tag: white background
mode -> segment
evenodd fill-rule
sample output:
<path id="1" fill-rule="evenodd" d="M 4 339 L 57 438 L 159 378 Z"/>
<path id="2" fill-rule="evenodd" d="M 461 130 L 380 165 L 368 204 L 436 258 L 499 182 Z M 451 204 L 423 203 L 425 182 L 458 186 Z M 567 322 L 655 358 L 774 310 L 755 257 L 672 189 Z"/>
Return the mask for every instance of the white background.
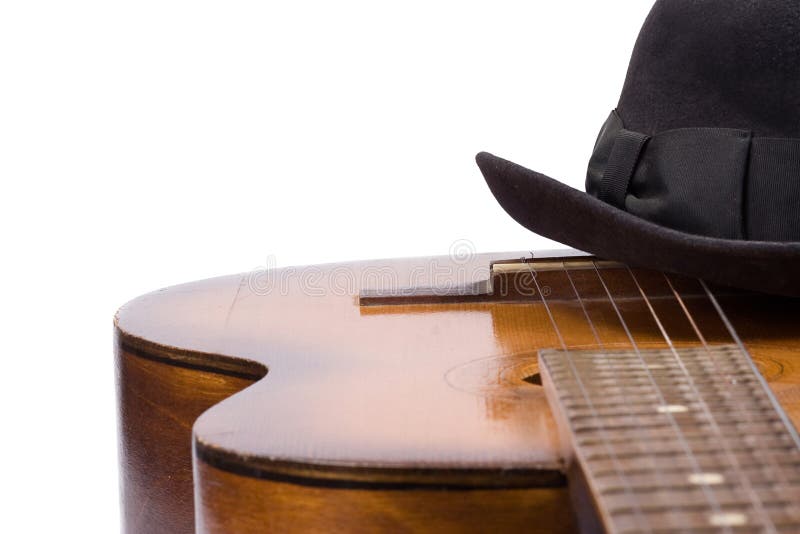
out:
<path id="1" fill-rule="evenodd" d="M 474 153 L 486 149 L 582 188 L 586 166 L 598 129 L 617 101 L 635 38 L 651 4 L 650 0 L 529 2 L 364 2 L 50 1 L 25 0 L 0 3 L 0 228 L 2 232 L 2 386 L 0 390 L 0 478 L 5 532 L 114 532 L 118 527 L 117 456 L 111 319 L 117 307 L 139 294 L 184 281 L 249 270 L 275 258 L 279 266 L 366 258 L 446 254 L 452 241 L 468 238 L 480 252 L 550 248 L 555 245 L 518 227 L 494 201 L 473 161 Z"/>

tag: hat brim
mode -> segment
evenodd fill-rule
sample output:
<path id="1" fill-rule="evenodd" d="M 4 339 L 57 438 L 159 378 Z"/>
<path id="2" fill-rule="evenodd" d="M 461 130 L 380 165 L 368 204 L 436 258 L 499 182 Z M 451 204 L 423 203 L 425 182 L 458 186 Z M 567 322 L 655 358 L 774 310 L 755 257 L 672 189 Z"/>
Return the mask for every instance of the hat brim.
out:
<path id="1" fill-rule="evenodd" d="M 778 295 L 800 296 L 800 243 L 764 242 L 720 239 L 688 234 L 657 225 L 614 207 L 549 177 L 488 153 L 479 153 L 475 159 L 497 201 L 510 216 L 530 231 L 599 257 L 641 267 L 699 278 L 718 284 Z"/>

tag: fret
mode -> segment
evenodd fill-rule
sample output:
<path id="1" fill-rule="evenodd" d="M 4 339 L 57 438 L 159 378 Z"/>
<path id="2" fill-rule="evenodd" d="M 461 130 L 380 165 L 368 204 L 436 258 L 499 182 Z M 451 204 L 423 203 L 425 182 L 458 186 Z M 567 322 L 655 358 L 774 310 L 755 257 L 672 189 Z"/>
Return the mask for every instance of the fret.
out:
<path id="1" fill-rule="evenodd" d="M 631 415 L 639 414 L 646 415 L 652 414 L 652 405 L 659 402 L 659 397 L 655 395 L 641 395 L 627 403 L 621 402 L 625 397 L 618 398 L 613 397 L 604 399 L 593 405 L 597 415 L 601 417 L 626 414 Z M 744 401 L 748 402 L 747 410 L 761 413 L 770 406 L 769 400 L 764 397 L 743 395 L 731 396 L 719 394 L 710 394 L 703 397 L 705 402 L 712 403 L 714 408 L 738 407 Z M 592 406 L 581 402 L 565 402 L 564 408 L 574 417 L 592 416 Z M 684 395 L 679 398 L 686 403 L 697 403 L 694 397 Z"/>
<path id="2" fill-rule="evenodd" d="M 660 420 L 664 419 L 658 417 L 658 409 L 654 415 L 653 402 L 633 402 L 627 405 L 623 404 L 605 405 L 598 403 L 593 408 L 587 405 L 575 407 L 564 407 L 574 421 L 589 419 L 605 419 L 618 417 L 631 418 L 654 418 Z M 743 410 L 736 415 L 754 413 L 760 415 L 765 415 L 770 404 L 764 399 L 753 399 L 752 404 L 748 398 L 746 406 L 741 404 L 744 397 L 733 399 L 721 396 L 716 397 L 704 395 L 703 402 L 714 404 L 708 409 L 724 411 L 735 408 Z M 698 409 L 699 400 L 680 398 L 685 401 L 680 406 L 684 407 L 691 413 Z"/>
<path id="3" fill-rule="evenodd" d="M 743 510 L 737 507 L 730 509 L 723 509 L 719 512 L 703 511 L 691 511 L 676 513 L 668 511 L 652 512 L 647 514 L 648 519 L 656 526 L 646 531 L 656 534 L 665 534 L 695 532 L 714 532 L 734 528 L 738 532 L 761 532 L 763 527 L 758 521 L 759 511 L 749 508 Z M 781 532 L 794 533 L 800 531 L 800 519 L 785 507 L 773 508 L 767 510 L 774 528 Z M 619 513 L 617 517 L 617 526 L 615 531 L 621 534 L 640 534 L 643 530 L 635 513 Z"/>
<path id="4" fill-rule="evenodd" d="M 679 492 L 667 493 L 651 500 L 636 495 L 634 502 L 617 497 L 616 503 L 613 498 L 607 498 L 607 505 L 612 514 L 620 515 L 632 513 L 635 508 L 648 515 L 674 513 L 677 508 L 683 514 L 697 514 L 702 513 L 709 516 L 714 513 L 714 508 L 704 503 L 702 494 L 688 495 Z M 749 510 L 751 507 L 749 494 L 742 492 L 721 491 L 717 490 L 715 494 L 718 506 L 723 509 L 741 511 Z M 774 510 L 779 510 L 789 516 L 793 505 L 792 500 L 798 495 L 782 496 L 772 494 L 773 500 L 769 500 L 766 506 Z M 764 494 L 760 496 L 764 499 L 770 495 Z M 694 497 L 693 501 L 688 497 Z"/>
<path id="5" fill-rule="evenodd" d="M 652 495 L 658 496 L 674 492 L 698 495 L 703 491 L 692 481 L 696 481 L 697 477 L 680 473 L 665 473 L 655 485 L 652 480 L 633 485 L 632 479 L 625 481 L 632 484 L 631 488 L 635 489 L 634 494 L 636 498 Z M 787 485 L 782 485 L 769 479 L 765 472 L 760 478 L 754 471 L 753 476 L 753 486 L 754 490 L 763 494 L 773 494 L 777 496 L 795 495 L 800 497 L 797 493 L 797 488 Z M 727 479 L 725 472 L 712 475 L 704 475 L 709 484 L 713 484 L 718 492 L 730 491 L 735 492 L 741 492 L 733 474 L 729 474 Z M 605 483 L 598 484 L 598 492 L 605 496 L 624 495 L 628 488 L 617 485 Z"/>
<path id="6" fill-rule="evenodd" d="M 677 454 L 682 451 L 681 442 L 674 435 L 674 431 L 654 437 L 640 437 L 633 434 L 627 437 L 617 438 L 612 438 L 602 441 L 595 438 L 576 440 L 580 445 L 589 452 L 603 448 L 607 445 L 613 445 L 615 452 L 622 455 L 640 452 L 647 454 L 658 454 L 673 451 Z M 793 449 L 794 445 L 790 438 L 786 436 L 765 435 L 759 439 L 758 446 L 767 449 Z M 691 443 L 693 450 L 703 451 L 708 450 L 718 450 L 718 445 L 707 441 L 707 433 L 684 434 L 682 441 Z M 742 450 L 750 450 L 755 448 L 750 439 L 742 438 Z"/>
<path id="7" fill-rule="evenodd" d="M 649 492 L 674 488 L 701 490 L 689 480 L 697 473 L 691 472 L 674 472 L 660 473 L 658 477 L 654 478 L 652 472 L 643 472 L 641 473 L 627 473 L 624 479 L 611 477 L 596 478 L 593 482 L 598 494 L 608 494 L 623 493 L 630 490 L 634 495 L 640 492 Z M 744 468 L 739 472 L 728 470 L 716 474 L 722 477 L 723 483 L 719 484 L 720 489 L 731 486 L 738 486 L 738 476 L 747 476 L 754 488 L 781 488 L 783 484 L 790 489 L 800 484 L 800 476 L 796 473 L 785 473 L 780 481 L 776 481 L 774 475 L 765 468 L 759 467 Z"/>
<path id="8" fill-rule="evenodd" d="M 798 461 L 794 458 L 796 449 L 790 445 L 781 445 L 772 447 L 762 446 L 754 447 L 738 446 L 731 449 L 732 454 L 736 455 L 738 459 L 750 460 L 749 455 L 762 457 L 770 457 L 777 454 L 785 461 Z M 672 458 L 685 452 L 682 448 L 677 447 L 669 449 L 658 449 L 648 450 L 642 449 L 623 452 L 624 447 L 615 447 L 613 455 L 618 458 L 623 459 L 637 460 L 641 458 L 657 460 L 661 458 Z M 707 444 L 708 448 L 700 447 L 693 447 L 693 453 L 696 458 L 702 458 L 707 455 L 715 456 L 719 455 L 719 449 Z M 610 454 L 598 448 L 598 453 L 587 448 L 587 460 L 600 461 L 610 458 Z"/>
<path id="9" fill-rule="evenodd" d="M 653 382 L 659 383 L 663 382 L 668 384 L 674 388 L 673 394 L 686 394 L 715 392 L 724 394 L 733 386 L 739 391 L 745 388 L 755 389 L 758 385 L 756 381 L 744 378 L 738 384 L 716 383 L 700 379 L 693 385 L 683 377 L 675 377 L 671 379 L 662 377 L 632 377 L 621 374 L 615 377 L 591 377 L 592 381 L 600 386 L 626 393 L 634 392 L 638 389 L 650 387 Z M 580 390 L 575 389 L 567 392 L 577 398 L 580 394 Z M 628 382 L 624 386 L 619 385 L 619 378 L 626 378 Z"/>
<path id="10" fill-rule="evenodd" d="M 700 431 L 706 430 L 724 435 L 729 431 L 732 436 L 748 430 L 748 421 L 743 421 L 734 414 L 726 412 L 723 420 L 717 420 L 713 426 L 711 422 L 694 420 L 687 422 L 687 417 L 681 417 L 682 414 L 673 415 L 671 421 L 654 415 L 647 421 L 633 418 L 612 420 L 604 422 L 597 418 L 584 422 L 577 421 L 573 426 L 573 433 L 593 433 L 599 429 L 619 431 L 631 429 L 642 430 L 666 429 L 676 425 L 683 428 L 687 427 L 694 428 Z M 770 428 L 781 428 L 783 424 L 779 416 L 766 416 L 761 422 L 769 424 Z M 722 427 L 719 431 L 713 430 L 712 426 Z M 661 407 L 654 406 L 654 410 Z M 689 417 L 695 417 L 694 413 Z"/>
<path id="11" fill-rule="evenodd" d="M 678 441 L 644 443 L 638 441 L 634 442 L 617 442 L 614 446 L 614 454 L 620 458 L 644 456 L 652 457 L 676 455 L 684 453 L 683 449 Z M 785 441 L 772 438 L 766 438 L 763 443 L 756 446 L 744 444 L 733 449 L 733 453 L 749 453 L 755 451 L 773 451 L 788 454 L 796 454 L 794 445 Z M 601 459 L 607 455 L 606 447 L 610 441 L 593 445 L 583 444 L 588 459 Z M 718 444 L 710 443 L 704 440 L 693 444 L 692 449 L 696 455 L 709 454 L 716 454 L 719 450 Z"/>
<path id="12" fill-rule="evenodd" d="M 634 498 L 640 506 L 647 506 L 653 508 L 658 508 L 666 506 L 678 506 L 682 508 L 705 507 L 702 490 L 694 486 L 687 484 L 682 486 L 663 487 L 659 486 L 646 489 L 639 488 L 634 494 Z M 786 504 L 800 500 L 800 488 L 777 488 L 772 484 L 755 488 L 762 499 L 773 503 Z M 715 489 L 715 494 L 720 504 L 724 506 L 748 499 L 747 494 L 734 484 L 719 484 Z M 604 491 L 603 495 L 607 500 L 609 507 L 613 509 L 624 509 L 631 506 L 628 496 L 621 491 Z"/>
<path id="13" fill-rule="evenodd" d="M 719 451 L 703 453 L 692 451 L 692 458 L 687 457 L 685 452 L 670 457 L 646 456 L 632 456 L 622 457 L 614 452 L 602 457 L 586 457 L 591 473 L 596 476 L 603 476 L 608 473 L 659 472 L 680 472 L 693 473 L 697 466 L 705 472 L 718 472 L 732 467 L 731 460 L 735 459 L 740 464 L 758 464 L 766 461 L 780 468 L 796 469 L 800 467 L 800 459 L 789 457 L 785 454 L 776 454 L 759 450 L 749 453 L 733 453 L 733 458 L 729 459 L 727 455 L 720 455 Z M 615 465 L 615 461 L 624 462 L 621 468 Z"/>
<path id="14" fill-rule="evenodd" d="M 615 393 L 611 395 L 607 395 L 593 405 L 599 412 L 614 409 L 624 409 L 627 405 L 634 409 L 651 406 L 660 401 L 660 396 L 644 391 L 632 394 L 628 393 L 624 395 Z M 730 394 L 711 392 L 704 395 L 704 400 L 720 406 L 726 404 L 734 405 L 743 401 L 751 402 L 760 409 L 770 405 L 769 399 L 762 395 Z M 590 410 L 591 406 L 577 397 L 569 396 L 564 399 L 564 406 L 566 410 Z M 697 399 L 694 395 L 682 395 L 677 398 L 691 403 Z"/>
<path id="15" fill-rule="evenodd" d="M 750 364 L 748 355 L 737 345 L 638 350 L 622 349 L 547 350 L 539 353 L 542 378 L 562 436 L 569 441 L 573 456 L 587 481 L 603 523 L 609 532 L 757 531 L 800 532 L 800 450 L 783 416 Z"/>

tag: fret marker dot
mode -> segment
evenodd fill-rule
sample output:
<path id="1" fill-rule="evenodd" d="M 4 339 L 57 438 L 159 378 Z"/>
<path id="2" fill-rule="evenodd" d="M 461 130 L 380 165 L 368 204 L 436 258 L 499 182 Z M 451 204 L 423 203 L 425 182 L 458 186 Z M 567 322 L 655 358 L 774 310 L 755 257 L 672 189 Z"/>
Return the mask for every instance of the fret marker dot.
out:
<path id="1" fill-rule="evenodd" d="M 724 483 L 724 478 L 722 474 L 716 473 L 694 473 L 690 475 L 688 479 L 691 484 L 698 485 L 718 485 Z"/>
<path id="2" fill-rule="evenodd" d="M 658 413 L 666 414 L 677 413 L 684 413 L 688 412 L 688 408 L 683 405 L 662 405 L 657 408 Z"/>
<path id="3" fill-rule="evenodd" d="M 715 514 L 712 514 L 709 519 L 709 523 L 713 526 L 720 527 L 728 527 L 743 526 L 748 523 L 747 517 L 743 514 L 739 513 L 719 513 Z"/>

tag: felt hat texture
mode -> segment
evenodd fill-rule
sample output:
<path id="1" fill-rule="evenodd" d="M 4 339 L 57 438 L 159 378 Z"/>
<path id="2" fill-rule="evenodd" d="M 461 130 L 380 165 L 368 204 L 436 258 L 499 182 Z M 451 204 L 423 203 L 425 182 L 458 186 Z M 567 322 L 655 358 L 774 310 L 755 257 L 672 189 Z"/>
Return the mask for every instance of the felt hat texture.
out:
<path id="1" fill-rule="evenodd" d="M 800 3 L 795 0 L 657 0 L 636 41 L 620 100 L 602 129 L 589 162 L 585 192 L 488 153 L 477 154 L 477 163 L 497 201 L 515 220 L 533 232 L 606 259 L 701 278 L 714 283 L 780 295 L 800 296 Z"/>

